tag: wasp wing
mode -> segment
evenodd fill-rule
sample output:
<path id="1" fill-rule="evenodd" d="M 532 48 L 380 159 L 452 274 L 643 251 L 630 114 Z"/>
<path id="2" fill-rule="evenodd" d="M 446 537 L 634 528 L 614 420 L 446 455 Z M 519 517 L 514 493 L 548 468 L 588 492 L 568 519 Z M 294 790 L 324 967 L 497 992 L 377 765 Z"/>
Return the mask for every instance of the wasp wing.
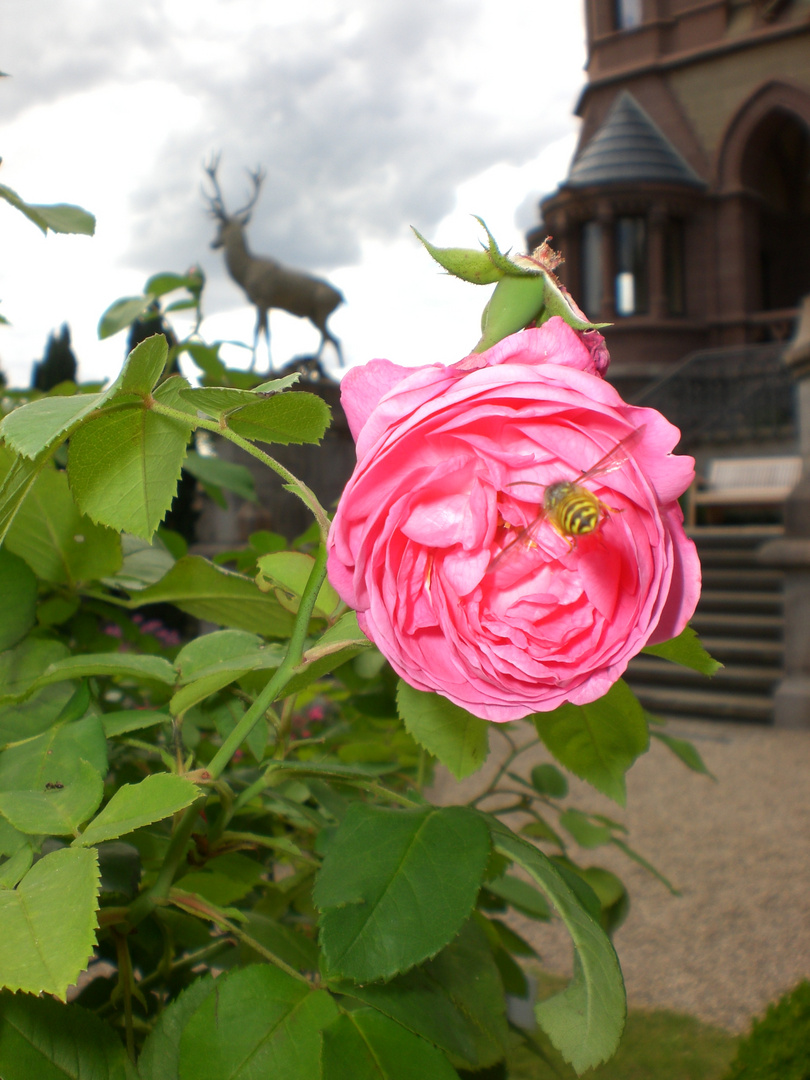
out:
<path id="1" fill-rule="evenodd" d="M 614 446 L 590 468 L 579 476 L 573 483 L 580 484 L 586 480 L 613 472 L 620 468 L 629 460 L 632 447 L 636 445 L 643 435 L 647 424 L 642 424 L 627 435 Z"/>

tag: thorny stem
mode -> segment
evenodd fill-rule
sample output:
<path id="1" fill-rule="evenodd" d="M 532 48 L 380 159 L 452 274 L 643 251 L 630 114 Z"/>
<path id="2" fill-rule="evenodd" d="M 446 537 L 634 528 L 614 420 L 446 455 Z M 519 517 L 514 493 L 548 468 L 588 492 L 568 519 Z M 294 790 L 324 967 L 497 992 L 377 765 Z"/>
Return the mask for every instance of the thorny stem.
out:
<path id="1" fill-rule="evenodd" d="M 518 756 L 539 740 L 534 740 L 519 748 L 506 730 L 502 730 L 498 733 L 504 738 L 511 748 L 511 752 L 504 761 L 489 786 L 490 790 L 494 789 L 502 777 L 509 769 Z"/>
<path id="2" fill-rule="evenodd" d="M 111 932 L 116 946 L 119 983 L 124 998 L 124 1008 L 126 1043 L 127 1052 L 131 1060 L 135 1063 L 135 1054 L 132 1003 L 132 986 L 133 974 L 130 955 L 125 934 L 120 933 L 113 929 Z"/>
<path id="3" fill-rule="evenodd" d="M 318 593 L 326 575 L 326 548 L 321 544 L 315 557 L 314 564 L 302 596 L 286 656 L 274 675 L 227 738 L 207 767 L 207 772 L 212 780 L 218 779 L 236 751 L 295 673 L 303 658 L 307 630 Z M 161 900 L 165 900 L 184 855 L 202 804 L 200 799 L 185 810 L 174 832 L 157 879 L 151 889 L 139 896 L 130 908 L 130 922 L 134 925 L 147 916 Z"/>
<path id="4" fill-rule="evenodd" d="M 310 981 L 303 975 L 245 932 L 236 924 L 227 919 L 220 911 L 207 904 L 197 895 L 173 890 L 169 898 L 181 909 L 200 918 L 210 921 L 251 948 L 277 967 L 298 980 L 310 986 Z"/>

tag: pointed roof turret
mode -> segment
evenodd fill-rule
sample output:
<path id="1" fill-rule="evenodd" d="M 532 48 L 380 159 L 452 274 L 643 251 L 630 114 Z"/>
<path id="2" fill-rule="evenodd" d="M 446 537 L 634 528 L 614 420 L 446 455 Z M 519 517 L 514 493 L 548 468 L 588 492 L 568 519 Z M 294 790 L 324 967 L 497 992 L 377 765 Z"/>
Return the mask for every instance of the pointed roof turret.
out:
<path id="1" fill-rule="evenodd" d="M 613 102 L 602 124 L 574 161 L 564 185 L 569 188 L 621 183 L 653 182 L 705 187 L 705 183 L 630 93 L 625 90 Z"/>

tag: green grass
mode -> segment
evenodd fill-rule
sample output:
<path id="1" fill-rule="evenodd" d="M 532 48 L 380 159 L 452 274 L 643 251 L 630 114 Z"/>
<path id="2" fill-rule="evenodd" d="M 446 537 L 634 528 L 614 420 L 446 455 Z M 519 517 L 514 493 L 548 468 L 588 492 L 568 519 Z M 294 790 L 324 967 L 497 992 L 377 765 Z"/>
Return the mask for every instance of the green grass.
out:
<path id="1" fill-rule="evenodd" d="M 585 1074 L 585 1080 L 721 1080 L 736 1053 L 738 1038 L 725 1031 L 702 1023 L 693 1017 L 661 1010 L 650 1011 L 630 1010 L 626 1026 L 617 1054 L 604 1065 Z M 545 1063 L 529 1050 L 521 1048 L 509 1057 L 509 1080 L 576 1080 L 576 1074 L 559 1056 L 542 1033 L 536 1031 L 537 1041 L 547 1055 L 549 1063 Z M 548 994 L 559 987 L 544 978 L 543 984 Z"/>

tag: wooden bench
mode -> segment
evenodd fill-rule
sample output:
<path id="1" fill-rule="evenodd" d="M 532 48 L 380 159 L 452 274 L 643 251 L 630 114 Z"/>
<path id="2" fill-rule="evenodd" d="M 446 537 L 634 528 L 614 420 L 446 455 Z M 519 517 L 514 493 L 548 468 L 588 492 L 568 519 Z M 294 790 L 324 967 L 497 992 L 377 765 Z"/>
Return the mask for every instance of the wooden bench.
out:
<path id="1" fill-rule="evenodd" d="M 700 486 L 695 482 L 690 490 L 688 501 L 687 525 L 695 526 L 698 507 L 749 506 L 778 506 L 783 503 L 800 478 L 803 460 L 798 456 L 752 458 L 748 457 L 713 459 L 709 465 L 708 476 Z"/>

